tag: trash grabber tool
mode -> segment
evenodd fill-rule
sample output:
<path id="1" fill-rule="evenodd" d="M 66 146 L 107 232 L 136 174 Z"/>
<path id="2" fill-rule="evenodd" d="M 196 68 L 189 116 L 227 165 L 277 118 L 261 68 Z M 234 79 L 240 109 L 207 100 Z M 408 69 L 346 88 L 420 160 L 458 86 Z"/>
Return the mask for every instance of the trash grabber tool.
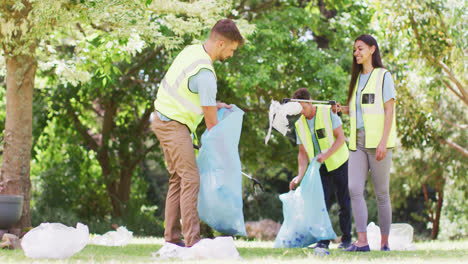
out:
<path id="1" fill-rule="evenodd" d="M 241 171 L 242 175 L 248 178 L 254 182 L 254 186 L 257 185 L 259 186 L 263 193 L 264 190 L 262 184 L 260 183 L 261 182 L 251 176 Z"/>
<path id="2" fill-rule="evenodd" d="M 336 105 L 336 101 L 334 100 L 323 101 L 319 100 L 311 100 L 299 99 L 285 98 L 282 100 L 282 104 L 284 104 L 290 102 L 308 102 L 322 104 Z M 341 116 L 341 111 L 337 113 L 339 117 L 340 116 Z"/>
<path id="3" fill-rule="evenodd" d="M 309 102 L 314 103 L 325 104 L 336 105 L 336 101 L 334 100 L 323 101 L 319 100 L 311 100 L 299 99 L 285 98 L 282 100 L 282 104 L 284 104 L 290 102 Z"/>

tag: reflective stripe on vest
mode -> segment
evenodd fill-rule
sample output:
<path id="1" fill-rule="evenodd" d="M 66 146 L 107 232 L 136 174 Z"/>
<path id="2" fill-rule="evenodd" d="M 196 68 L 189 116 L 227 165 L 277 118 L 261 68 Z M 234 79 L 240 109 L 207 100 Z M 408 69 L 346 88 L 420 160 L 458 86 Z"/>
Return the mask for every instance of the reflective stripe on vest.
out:
<path id="1" fill-rule="evenodd" d="M 317 111 L 315 116 L 314 131 L 317 140 L 322 153 L 326 152 L 333 144 L 335 140 L 331 119 L 331 106 L 317 106 Z M 301 118 L 295 124 L 300 139 L 307 153 L 310 162 L 314 157 L 315 155 L 311 132 L 306 119 L 304 115 L 301 115 Z M 345 142 L 336 152 L 325 161 L 325 165 L 328 171 L 332 171 L 338 168 L 348 160 L 349 152 Z"/>
<path id="2" fill-rule="evenodd" d="M 197 74 L 203 68 L 207 69 L 215 73 L 211 59 L 201 45 L 193 45 L 185 48 L 175 59 L 162 81 L 157 94 L 157 98 L 154 104 L 157 111 L 171 119 L 175 120 L 188 126 L 191 132 L 195 132 L 196 128 L 203 118 L 203 112 L 200 103 L 198 93 L 194 93 L 189 90 L 188 83 L 189 78 Z"/>
<path id="3" fill-rule="evenodd" d="M 315 155 L 314 149 L 314 145 L 312 140 L 312 136 L 308 125 L 306 119 L 304 115 L 301 115 L 300 120 L 296 121 L 295 126 L 298 132 L 298 134 L 309 158 L 310 163 L 313 159 Z"/>
<path id="4" fill-rule="evenodd" d="M 361 95 L 358 102 L 361 106 L 361 110 L 364 124 L 365 136 L 365 148 L 376 148 L 380 142 L 383 133 L 385 117 L 383 98 L 383 82 L 384 76 L 387 70 L 382 68 L 375 68 L 372 72 L 365 86 L 362 90 Z M 351 126 L 349 148 L 352 150 L 356 150 L 356 138 L 357 134 L 356 115 L 356 92 L 358 88 L 360 76 L 357 81 L 349 104 L 350 110 L 349 110 Z M 396 136 L 396 119 L 395 108 L 394 111 L 392 125 L 387 144 L 387 148 L 392 148 L 395 146 Z"/>

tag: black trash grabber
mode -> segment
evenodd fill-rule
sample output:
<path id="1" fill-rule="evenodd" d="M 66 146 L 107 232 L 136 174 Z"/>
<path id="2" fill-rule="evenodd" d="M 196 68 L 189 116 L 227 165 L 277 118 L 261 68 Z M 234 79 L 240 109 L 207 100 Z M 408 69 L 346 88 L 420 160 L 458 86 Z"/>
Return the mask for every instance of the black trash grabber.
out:
<path id="1" fill-rule="evenodd" d="M 321 100 L 313 100 L 299 99 L 285 98 L 282 100 L 282 104 L 284 104 L 290 102 L 308 102 L 322 104 L 336 105 L 336 101 L 334 100 L 323 101 Z M 337 112 L 338 116 L 341 116 L 341 111 Z"/>
<path id="2" fill-rule="evenodd" d="M 242 175 L 248 178 L 253 181 L 254 186 L 257 185 L 259 186 L 263 193 L 264 191 L 264 189 L 260 181 L 245 173 L 241 171 Z"/>
<path id="3" fill-rule="evenodd" d="M 325 104 L 336 105 L 336 101 L 334 100 L 323 101 L 319 100 L 311 100 L 299 99 L 285 98 L 282 100 L 282 104 L 284 104 L 290 102 L 309 102 L 314 103 Z"/>

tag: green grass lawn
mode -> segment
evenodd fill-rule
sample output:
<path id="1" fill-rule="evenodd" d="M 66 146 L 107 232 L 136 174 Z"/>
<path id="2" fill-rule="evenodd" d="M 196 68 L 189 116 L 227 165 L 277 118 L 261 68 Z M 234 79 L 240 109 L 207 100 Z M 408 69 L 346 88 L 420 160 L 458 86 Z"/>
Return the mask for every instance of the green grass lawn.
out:
<path id="1" fill-rule="evenodd" d="M 263 263 L 267 264 L 280 263 L 395 263 L 407 263 L 411 264 L 422 263 L 468 263 L 468 240 L 456 241 L 436 241 L 416 243 L 416 251 L 395 251 L 387 252 L 373 251 L 369 253 L 354 253 L 342 252 L 336 248 L 336 244 L 331 245 L 330 255 L 322 257 L 315 256 L 312 249 L 273 249 L 273 242 L 235 240 L 235 244 L 241 256 L 241 260 L 200 260 L 184 261 L 190 263 Z M 62 260 L 36 259 L 30 259 L 25 256 L 22 250 L 0 250 L 0 263 L 113 263 L 180 263 L 180 260 L 159 260 L 152 257 L 152 253 L 157 251 L 164 243 L 163 238 L 133 238 L 129 245 L 122 247 L 110 247 L 89 245 L 70 258 Z"/>

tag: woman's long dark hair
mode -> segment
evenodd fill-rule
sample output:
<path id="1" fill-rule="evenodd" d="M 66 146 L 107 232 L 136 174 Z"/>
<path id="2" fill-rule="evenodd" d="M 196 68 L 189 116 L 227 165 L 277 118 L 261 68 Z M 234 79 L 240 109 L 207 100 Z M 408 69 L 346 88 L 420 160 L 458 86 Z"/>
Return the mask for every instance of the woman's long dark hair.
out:
<path id="1" fill-rule="evenodd" d="M 375 46 L 376 48 L 373 54 L 372 55 L 372 66 L 375 68 L 383 68 L 383 66 L 379 49 L 377 42 L 371 35 L 365 34 L 363 34 L 356 38 L 354 43 L 359 40 L 363 41 L 365 43 L 370 47 Z M 355 57 L 354 56 L 354 47 L 353 49 L 353 58 L 352 71 L 351 80 L 349 85 L 348 96 L 347 104 L 349 105 L 350 100 L 352 96 L 359 74 L 363 69 L 363 68 L 362 64 L 358 64 Z"/>

